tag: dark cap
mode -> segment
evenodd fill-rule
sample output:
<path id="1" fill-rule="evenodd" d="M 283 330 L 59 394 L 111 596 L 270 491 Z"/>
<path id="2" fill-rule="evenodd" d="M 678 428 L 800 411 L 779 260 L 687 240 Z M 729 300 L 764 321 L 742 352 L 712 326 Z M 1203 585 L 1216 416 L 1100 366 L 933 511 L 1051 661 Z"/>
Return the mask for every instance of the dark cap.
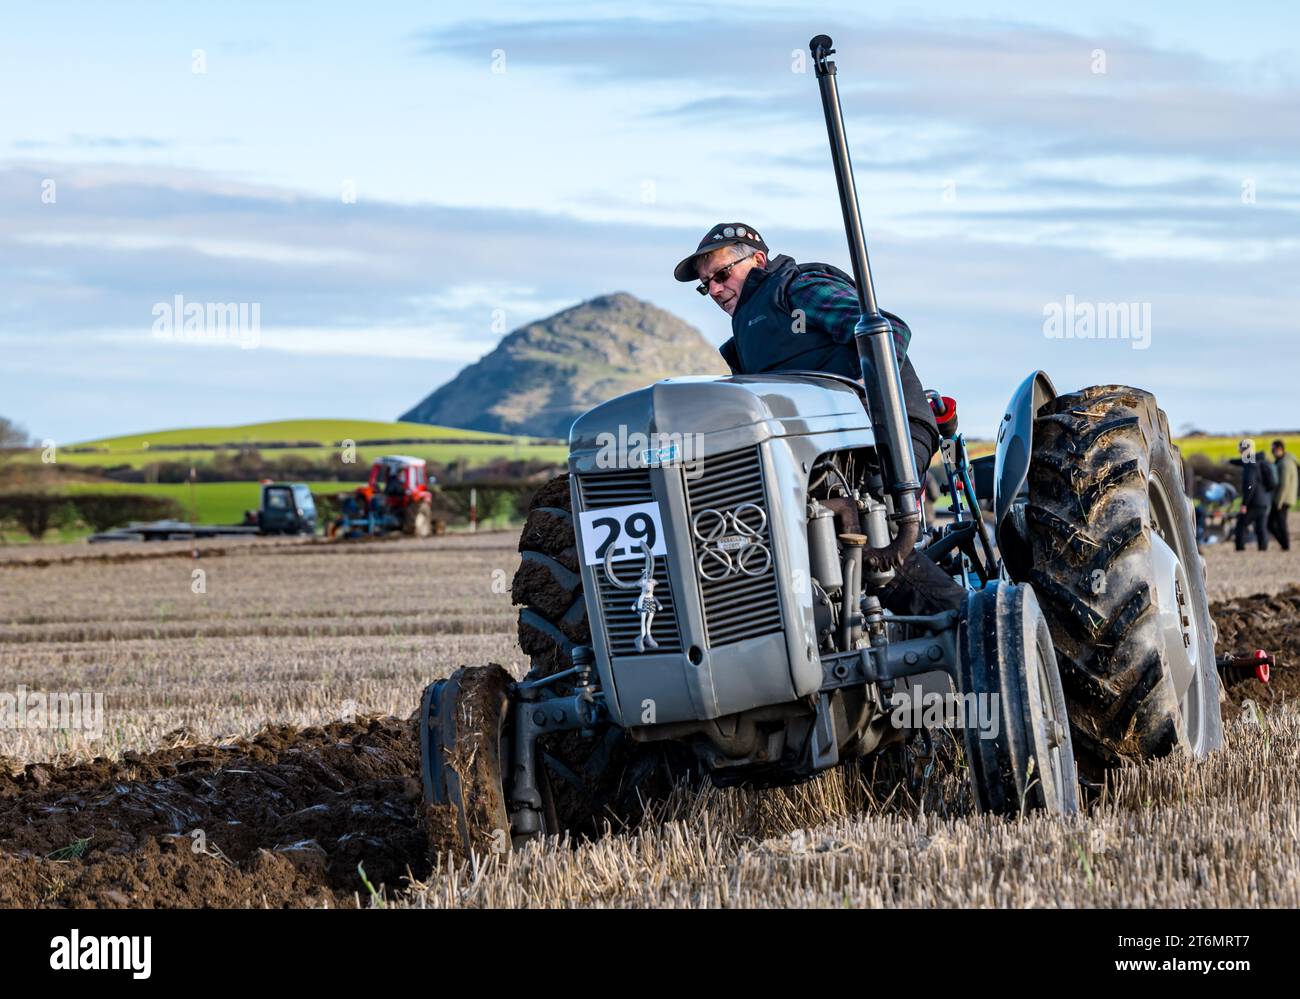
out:
<path id="1" fill-rule="evenodd" d="M 753 228 L 743 223 L 721 223 L 716 225 L 703 237 L 695 251 L 680 262 L 674 270 L 674 277 L 681 282 L 693 282 L 699 279 L 695 269 L 695 260 L 699 257 L 721 247 L 738 244 L 748 245 L 765 253 L 769 252 L 767 245 Z"/>

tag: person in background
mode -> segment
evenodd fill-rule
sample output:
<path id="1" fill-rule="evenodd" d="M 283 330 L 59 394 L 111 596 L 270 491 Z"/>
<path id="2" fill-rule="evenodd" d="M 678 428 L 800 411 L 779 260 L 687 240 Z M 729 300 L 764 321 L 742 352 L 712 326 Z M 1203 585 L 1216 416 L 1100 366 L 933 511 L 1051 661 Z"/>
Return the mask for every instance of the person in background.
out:
<path id="1" fill-rule="evenodd" d="M 1267 522 L 1276 485 L 1273 464 L 1265 459 L 1257 459 L 1253 441 L 1244 438 L 1239 444 L 1240 458 L 1232 462 L 1242 466 L 1241 492 L 1242 502 L 1236 525 L 1235 546 L 1239 552 L 1245 549 L 1248 523 L 1254 529 L 1260 551 L 1267 550 L 1268 537 Z"/>
<path id="2" fill-rule="evenodd" d="M 1295 505 L 1300 487 L 1300 468 L 1294 456 L 1287 452 L 1283 440 L 1277 439 L 1272 442 L 1271 449 L 1273 457 L 1277 483 L 1267 524 L 1269 530 L 1284 551 L 1289 550 L 1289 536 L 1287 519 L 1290 509 Z"/>

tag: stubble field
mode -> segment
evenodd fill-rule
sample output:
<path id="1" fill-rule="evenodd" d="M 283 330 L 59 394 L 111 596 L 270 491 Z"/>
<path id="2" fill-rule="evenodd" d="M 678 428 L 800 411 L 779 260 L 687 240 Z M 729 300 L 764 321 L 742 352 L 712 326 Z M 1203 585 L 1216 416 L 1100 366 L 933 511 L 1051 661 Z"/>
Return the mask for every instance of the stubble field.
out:
<path id="1" fill-rule="evenodd" d="M 0 728 L 0 905 L 11 906 L 846 906 L 1300 906 L 1300 727 L 1293 659 L 1300 650 L 1300 552 L 1206 550 L 1221 651 L 1268 647 L 1283 663 L 1270 690 L 1252 681 L 1232 689 L 1224 707 L 1229 749 L 1201 763 L 1171 760 L 1122 772 L 1086 814 L 1066 821 L 1034 817 L 1014 822 L 971 815 L 960 770 L 943 769 L 917 794 L 854 768 L 788 791 L 680 793 L 637 830 L 575 845 L 553 841 L 476 864 L 429 860 L 419 817 L 419 777 L 409 719 L 425 684 L 465 663 L 498 662 L 522 676 L 509 591 L 517 559 L 512 533 L 339 545 L 311 541 L 212 543 L 195 562 L 186 545 L 0 550 L 0 695 L 30 691 L 103 693 L 103 731 L 96 736 L 34 725 Z"/>

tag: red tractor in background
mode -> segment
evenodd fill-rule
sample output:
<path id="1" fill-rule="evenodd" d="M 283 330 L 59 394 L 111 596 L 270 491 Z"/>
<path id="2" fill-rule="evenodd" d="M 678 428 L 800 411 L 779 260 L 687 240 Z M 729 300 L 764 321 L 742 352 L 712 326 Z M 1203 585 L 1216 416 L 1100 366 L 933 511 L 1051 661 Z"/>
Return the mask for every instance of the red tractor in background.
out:
<path id="1" fill-rule="evenodd" d="M 372 537 L 398 532 L 419 537 L 427 537 L 434 533 L 441 533 L 445 526 L 442 521 L 434 521 L 431 487 L 436 482 L 428 478 L 425 459 L 408 456 L 394 455 L 377 458 L 372 465 L 367 484 L 341 497 L 341 515 L 330 524 L 327 534 L 331 537 Z"/>

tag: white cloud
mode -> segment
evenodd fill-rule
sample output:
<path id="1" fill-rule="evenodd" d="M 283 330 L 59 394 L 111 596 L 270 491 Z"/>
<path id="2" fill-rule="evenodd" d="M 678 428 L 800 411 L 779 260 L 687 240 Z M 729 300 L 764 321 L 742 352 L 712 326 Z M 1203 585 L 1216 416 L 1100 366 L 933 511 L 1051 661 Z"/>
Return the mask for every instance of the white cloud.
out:
<path id="1" fill-rule="evenodd" d="M 214 239 L 196 235 L 171 235 L 90 231 L 48 231 L 19 234 L 12 239 L 21 244 L 115 251 L 152 251 L 176 249 L 197 252 L 207 256 L 260 261 L 279 264 L 314 264 L 355 263 L 365 260 L 365 256 L 352 249 L 304 246 L 264 242 Z"/>
<path id="2" fill-rule="evenodd" d="M 455 323 L 434 323 L 427 326 L 379 326 L 359 328 L 274 326 L 262 323 L 257 330 L 245 330 L 209 337 L 179 333 L 170 338 L 156 337 L 146 330 L 117 328 L 84 335 L 84 341 L 119 345 L 139 349 L 175 352 L 212 350 L 263 351 L 329 357 L 358 357 L 400 360 L 471 363 L 492 349 L 496 341 L 470 338 L 462 325 Z"/>

